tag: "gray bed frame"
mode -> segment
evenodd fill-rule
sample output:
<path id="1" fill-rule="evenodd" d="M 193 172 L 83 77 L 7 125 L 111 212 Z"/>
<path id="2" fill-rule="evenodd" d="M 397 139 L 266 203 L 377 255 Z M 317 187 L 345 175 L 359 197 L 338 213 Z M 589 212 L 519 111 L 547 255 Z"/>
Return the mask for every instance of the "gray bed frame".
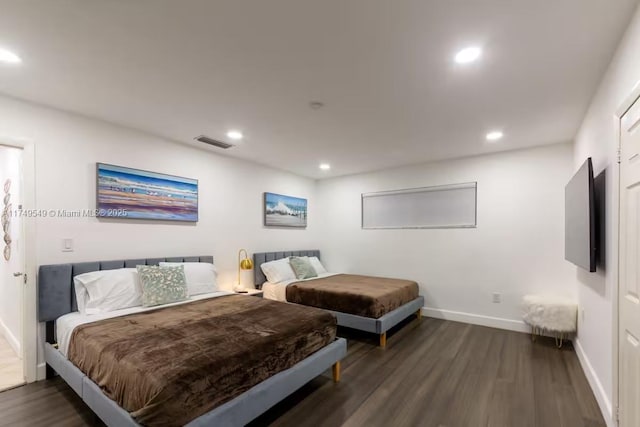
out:
<path id="1" fill-rule="evenodd" d="M 191 257 L 178 257 L 89 262 L 69 264 L 45 265 L 39 267 L 38 282 L 38 321 L 46 323 L 46 342 L 44 346 L 44 354 L 47 367 L 47 378 L 51 378 L 56 371 L 94 412 L 99 417 L 109 426 L 138 426 L 135 420 L 122 408 L 103 393 L 100 387 L 68 360 L 57 348 L 55 329 L 55 320 L 61 316 L 77 310 L 73 280 L 76 275 L 93 271 L 132 267 L 139 265 L 157 265 L 161 262 L 213 262 L 213 256 L 193 256 Z M 329 368 L 333 366 L 333 379 L 337 382 L 340 376 L 340 360 L 346 355 L 347 347 L 345 338 L 338 338 L 333 342 L 290 368 L 271 377 L 231 400 L 190 422 L 187 426 L 233 426 L 244 425 L 257 417 L 314 378 L 320 375 Z"/>
<path id="2" fill-rule="evenodd" d="M 386 345 L 386 335 L 387 331 L 413 314 L 416 314 L 417 318 L 421 320 L 421 310 L 424 305 L 424 297 L 418 296 L 417 298 L 384 315 L 379 318 L 370 318 L 336 311 L 328 310 L 336 316 L 338 325 L 372 333 L 379 334 L 380 347 L 384 348 Z M 318 257 L 320 260 L 320 251 L 316 249 L 312 250 L 304 250 L 272 252 L 255 253 L 253 257 L 254 259 L 254 283 L 258 288 L 262 288 L 262 284 L 267 280 L 259 265 L 263 263 L 293 256 L 301 256 Z"/>

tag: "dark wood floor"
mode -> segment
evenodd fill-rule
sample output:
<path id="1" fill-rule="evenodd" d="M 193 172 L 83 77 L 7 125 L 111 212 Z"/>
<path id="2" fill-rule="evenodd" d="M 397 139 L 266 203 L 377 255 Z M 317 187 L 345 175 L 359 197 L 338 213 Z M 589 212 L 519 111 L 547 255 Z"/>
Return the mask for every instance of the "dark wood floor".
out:
<path id="1" fill-rule="evenodd" d="M 532 343 L 528 335 L 482 327 L 431 319 L 406 322 L 390 334 L 386 350 L 377 348 L 375 337 L 350 331 L 341 331 L 349 337 L 349 354 L 343 362 L 342 382 L 333 384 L 329 371 L 317 378 L 253 422 L 250 426 L 407 426 L 462 427 L 485 426 L 596 427 L 605 425 L 576 356 L 570 345 L 562 350 L 555 349 L 552 339 Z M 0 393 L 0 426 L 74 426 L 101 425 L 75 394 L 60 379 L 37 383 Z"/>

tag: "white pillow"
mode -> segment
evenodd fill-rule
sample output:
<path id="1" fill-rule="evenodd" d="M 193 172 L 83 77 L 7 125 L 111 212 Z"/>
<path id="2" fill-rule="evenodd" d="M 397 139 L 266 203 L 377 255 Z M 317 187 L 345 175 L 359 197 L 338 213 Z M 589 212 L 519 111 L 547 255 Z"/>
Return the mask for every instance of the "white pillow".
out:
<path id="1" fill-rule="evenodd" d="M 189 296 L 218 291 L 216 280 L 217 271 L 213 263 L 187 262 L 181 263 L 173 262 L 160 262 L 159 267 L 174 267 L 183 265 Z"/>
<path id="2" fill-rule="evenodd" d="M 103 313 L 120 309 L 142 305 L 142 290 L 139 281 L 137 272 L 135 268 L 121 268 L 123 269 L 105 270 L 97 271 L 81 274 L 74 277 L 74 284 L 77 302 L 79 311 L 84 314 L 94 314 Z"/>
<path id="3" fill-rule="evenodd" d="M 315 257 L 308 257 L 309 261 L 314 269 L 318 275 L 328 273 L 328 272 L 317 257 L 313 256 Z"/>
<path id="4" fill-rule="evenodd" d="M 284 258 L 278 260 L 262 263 L 260 267 L 269 282 L 274 283 L 278 283 L 283 282 L 289 280 L 295 280 L 296 278 L 295 274 L 293 270 L 290 265 L 288 258 Z"/>
<path id="5" fill-rule="evenodd" d="M 74 278 L 74 288 L 76 296 L 76 300 L 78 311 L 83 314 L 85 314 L 85 308 L 86 302 L 89 297 L 85 287 L 81 281 L 76 280 L 76 275 Z"/>

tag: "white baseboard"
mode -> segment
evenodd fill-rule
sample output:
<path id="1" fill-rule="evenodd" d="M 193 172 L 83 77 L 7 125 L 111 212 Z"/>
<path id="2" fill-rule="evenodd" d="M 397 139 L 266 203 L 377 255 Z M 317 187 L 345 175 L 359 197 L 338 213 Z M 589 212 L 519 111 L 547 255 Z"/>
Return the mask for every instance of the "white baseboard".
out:
<path id="1" fill-rule="evenodd" d="M 36 374 L 36 381 L 40 381 L 46 379 L 46 363 L 41 363 L 37 365 Z"/>
<path id="2" fill-rule="evenodd" d="M 607 427 L 616 427 L 616 423 L 613 414 L 612 405 L 606 394 L 602 385 L 585 352 L 579 340 L 576 338 L 574 341 L 574 347 L 580 363 L 590 386 L 594 394 L 599 407 L 607 425 Z"/>
<path id="3" fill-rule="evenodd" d="M 4 323 L 0 320 L 0 332 L 5 338 L 16 354 L 21 360 L 22 358 L 21 346 L 19 340 L 15 337 Z"/>
<path id="4" fill-rule="evenodd" d="M 481 315 L 454 311 L 423 307 L 422 312 L 424 316 L 429 317 L 478 325 L 513 331 L 528 333 L 531 333 L 531 328 L 522 321 Z"/>

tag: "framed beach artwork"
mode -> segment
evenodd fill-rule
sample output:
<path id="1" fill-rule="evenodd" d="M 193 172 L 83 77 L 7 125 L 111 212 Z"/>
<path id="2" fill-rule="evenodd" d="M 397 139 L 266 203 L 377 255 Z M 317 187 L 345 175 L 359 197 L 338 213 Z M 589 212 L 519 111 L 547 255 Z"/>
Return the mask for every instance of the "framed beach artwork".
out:
<path id="1" fill-rule="evenodd" d="M 198 180 L 119 166 L 101 163 L 97 163 L 97 217 L 109 218 L 164 220 L 194 222 L 198 222 Z"/>
<path id="2" fill-rule="evenodd" d="M 264 226 L 292 227 L 298 227 L 303 228 L 307 226 L 307 200 L 305 199 L 265 192 L 264 195 Z"/>

